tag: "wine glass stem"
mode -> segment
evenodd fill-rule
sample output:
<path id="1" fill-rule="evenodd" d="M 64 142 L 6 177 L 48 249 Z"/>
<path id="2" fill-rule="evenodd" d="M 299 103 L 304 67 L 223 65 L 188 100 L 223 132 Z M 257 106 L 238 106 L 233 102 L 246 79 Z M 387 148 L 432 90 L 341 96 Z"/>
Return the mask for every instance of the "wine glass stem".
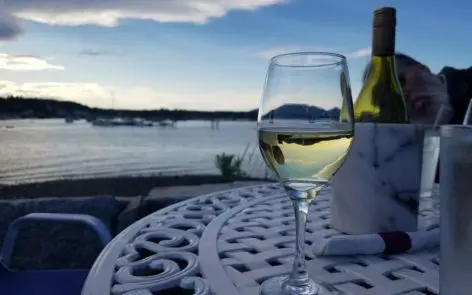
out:
<path id="1" fill-rule="evenodd" d="M 287 284 L 294 286 L 303 286 L 307 284 L 310 280 L 310 279 L 306 270 L 305 254 L 304 250 L 305 246 L 305 234 L 308 211 L 311 201 L 312 200 L 306 199 L 292 199 L 295 212 L 296 226 L 296 253 L 294 261 L 293 268 L 292 272 Z"/>

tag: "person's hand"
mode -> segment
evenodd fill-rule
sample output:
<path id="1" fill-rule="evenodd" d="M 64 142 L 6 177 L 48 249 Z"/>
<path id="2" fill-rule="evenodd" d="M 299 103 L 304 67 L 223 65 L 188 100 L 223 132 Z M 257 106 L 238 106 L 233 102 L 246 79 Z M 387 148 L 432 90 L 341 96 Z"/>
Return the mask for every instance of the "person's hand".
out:
<path id="1" fill-rule="evenodd" d="M 453 109 L 450 106 L 449 102 L 446 79 L 442 76 L 433 74 L 427 67 L 420 65 L 422 66 L 414 66 L 410 67 L 404 71 L 404 83 L 403 90 L 405 98 L 410 110 L 411 122 L 416 123 L 431 124 L 434 122 L 440 108 L 444 106 L 448 112 Z M 442 117 L 440 123 L 446 123 L 450 118 L 449 114 L 448 116 Z"/>

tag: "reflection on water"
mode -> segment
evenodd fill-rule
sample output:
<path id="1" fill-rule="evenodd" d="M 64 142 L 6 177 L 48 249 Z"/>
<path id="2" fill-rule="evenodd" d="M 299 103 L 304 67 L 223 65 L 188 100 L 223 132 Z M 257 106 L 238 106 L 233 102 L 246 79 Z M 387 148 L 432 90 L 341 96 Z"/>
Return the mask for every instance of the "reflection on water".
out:
<path id="1" fill-rule="evenodd" d="M 214 165 L 214 155 L 224 152 L 241 155 L 249 142 L 252 146 L 249 152 L 256 151 L 251 160 L 252 164 L 244 168 L 254 176 L 263 176 L 265 167 L 256 146 L 257 136 L 254 122 L 221 122 L 219 130 L 211 129 L 210 122 L 199 121 L 179 122 L 176 129 L 119 127 L 111 128 L 92 127 L 89 123 L 81 121 L 66 125 L 63 120 L 12 120 L 8 121 L 0 121 L 0 183 L 9 183 L 31 181 L 40 181 L 64 178 L 78 177 L 157 174 L 218 173 Z"/>

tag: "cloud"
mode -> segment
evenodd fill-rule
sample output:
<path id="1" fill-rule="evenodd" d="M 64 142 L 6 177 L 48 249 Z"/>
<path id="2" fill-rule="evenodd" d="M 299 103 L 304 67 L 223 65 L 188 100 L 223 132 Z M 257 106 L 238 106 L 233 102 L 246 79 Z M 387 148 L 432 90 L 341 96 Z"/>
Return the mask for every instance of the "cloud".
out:
<path id="1" fill-rule="evenodd" d="M 345 56 L 348 58 L 352 59 L 364 57 L 372 55 L 371 54 L 371 49 L 369 46 L 368 48 L 364 48 L 351 52 L 346 53 Z"/>
<path id="2" fill-rule="evenodd" d="M 72 100 L 78 100 L 89 97 L 95 99 L 99 99 L 105 97 L 110 97 L 110 92 L 105 88 L 95 83 L 70 83 L 48 82 L 40 82 L 18 83 L 7 81 L 0 81 L 0 95 L 18 95 L 31 97 L 54 98 L 64 99 L 68 98 Z M 92 100 L 87 102 L 93 102 Z"/>
<path id="3" fill-rule="evenodd" d="M 0 70 L 21 71 L 31 71 L 54 70 L 63 70 L 65 68 L 59 65 L 50 64 L 47 60 L 40 57 L 28 55 L 10 55 L 6 53 L 0 53 Z"/>
<path id="4" fill-rule="evenodd" d="M 24 29 L 22 25 L 22 22 L 16 17 L 5 12 L 0 1 L 0 41 L 5 41 L 13 39 L 19 36 L 23 33 Z"/>
<path id="5" fill-rule="evenodd" d="M 63 0 L 4 0 L 6 9 L 16 16 L 27 20 L 56 25 L 77 25 L 92 24 L 104 26 L 116 26 L 122 19 L 132 19 L 151 20 L 164 23 L 174 22 L 183 23 L 193 23 L 202 24 L 211 19 L 222 17 L 232 10 L 239 10 L 252 11 L 259 8 L 286 2 L 289 0 L 164 0 L 83 0 L 79 1 Z"/>
<path id="6" fill-rule="evenodd" d="M 67 100 L 79 102 L 90 106 L 109 107 L 111 106 L 111 90 L 96 83 L 71 83 L 49 82 L 40 82 L 18 83 L 10 81 L 0 81 L 0 96 L 15 95 L 28 97 L 51 98 L 61 100 Z"/>
<path id="7" fill-rule="evenodd" d="M 277 55 L 285 53 L 296 52 L 338 52 L 344 55 L 349 59 L 354 59 L 363 57 L 371 55 L 371 48 L 369 47 L 350 52 L 344 52 L 343 50 L 339 50 L 339 48 L 318 46 L 306 46 L 308 45 L 301 46 L 293 45 L 291 46 L 279 47 L 269 48 L 255 53 L 255 56 L 265 59 L 269 59 Z"/>
<path id="8" fill-rule="evenodd" d="M 77 54 L 84 56 L 89 56 L 93 57 L 100 56 L 113 55 L 114 53 L 113 51 L 109 50 L 103 50 L 89 49 L 85 49 L 81 51 Z"/>
<path id="9" fill-rule="evenodd" d="M 166 108 L 173 109 L 177 108 L 186 109 L 215 110 L 229 109 L 230 110 L 249 110 L 257 107 L 260 94 L 259 90 L 245 92 L 225 91 L 215 91 L 211 93 L 170 92 L 148 87 L 120 88 L 107 86 L 96 83 L 71 83 L 49 82 L 17 83 L 10 81 L 4 81 L 0 80 L 0 96 L 14 95 L 43 98 L 51 98 L 62 100 L 75 101 L 93 107 L 112 108 L 112 97 L 115 93 L 115 107 L 121 109 L 149 109 Z"/>

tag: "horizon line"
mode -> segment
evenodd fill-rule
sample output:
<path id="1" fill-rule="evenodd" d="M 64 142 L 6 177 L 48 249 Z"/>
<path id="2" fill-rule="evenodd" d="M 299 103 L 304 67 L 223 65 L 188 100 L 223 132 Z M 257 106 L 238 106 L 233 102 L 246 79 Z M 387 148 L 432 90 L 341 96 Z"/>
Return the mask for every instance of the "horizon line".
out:
<path id="1" fill-rule="evenodd" d="M 90 109 L 94 109 L 112 111 L 130 111 L 134 112 L 155 111 L 160 111 L 164 110 L 175 111 L 183 111 L 206 112 L 249 112 L 256 111 L 260 108 L 256 107 L 245 110 L 206 110 L 196 109 L 174 108 L 170 108 L 162 107 L 158 108 L 140 109 L 130 109 L 108 108 L 92 106 L 87 104 L 71 100 L 60 99 L 56 98 L 38 97 L 33 97 L 13 95 L 0 95 L 0 99 L 24 99 L 47 100 L 57 102 L 68 103 L 72 103 L 86 107 Z"/>

